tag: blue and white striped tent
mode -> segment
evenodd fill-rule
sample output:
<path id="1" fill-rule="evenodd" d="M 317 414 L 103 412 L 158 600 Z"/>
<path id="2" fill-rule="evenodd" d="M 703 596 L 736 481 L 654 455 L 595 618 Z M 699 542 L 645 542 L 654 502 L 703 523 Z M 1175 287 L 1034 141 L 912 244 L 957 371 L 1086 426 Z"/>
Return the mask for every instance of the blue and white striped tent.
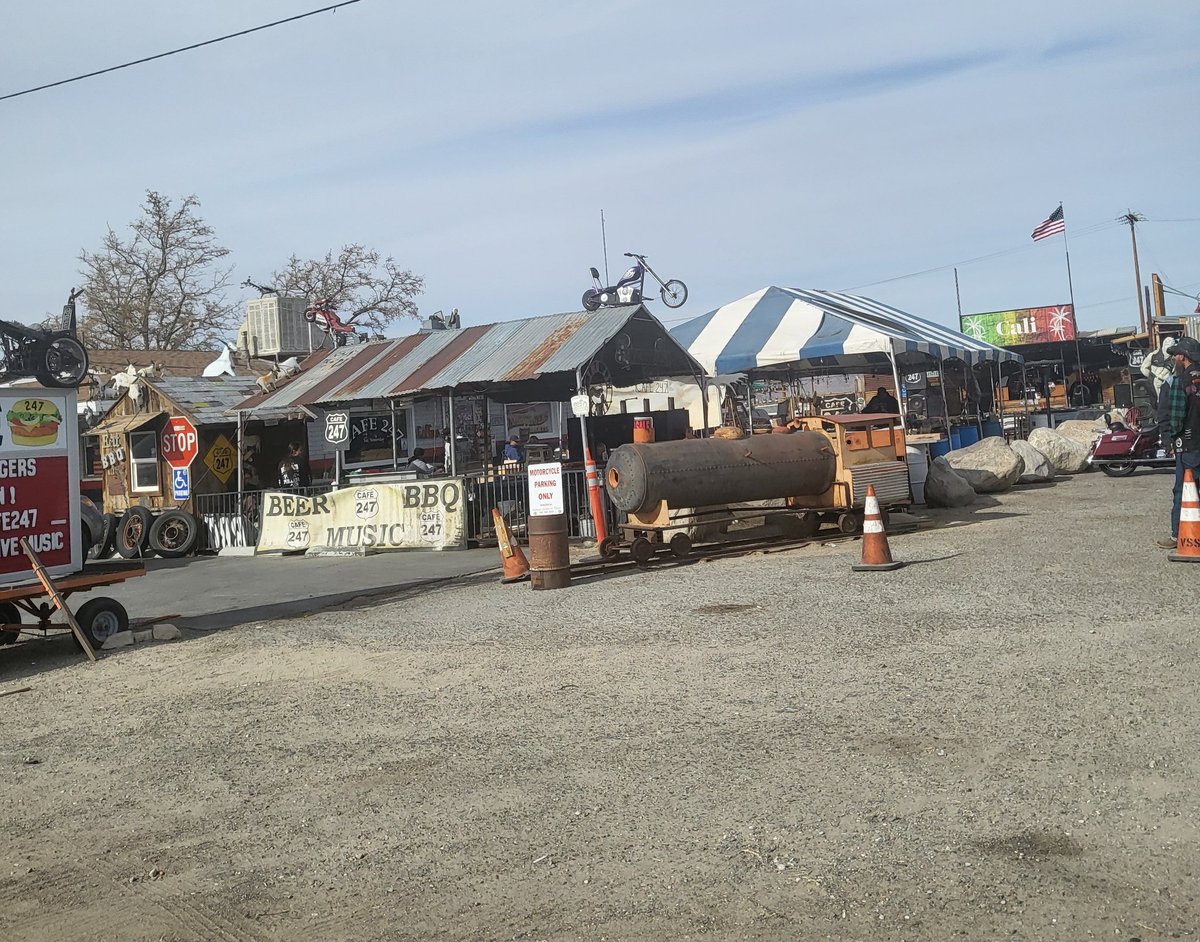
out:
<path id="1" fill-rule="evenodd" d="M 810 372 L 855 372 L 895 361 L 900 370 L 947 359 L 959 359 L 970 365 L 991 361 L 1023 362 L 1022 356 L 865 297 L 836 292 L 769 286 L 674 328 L 670 333 L 711 375 L 747 372 L 754 369 L 787 365 Z"/>

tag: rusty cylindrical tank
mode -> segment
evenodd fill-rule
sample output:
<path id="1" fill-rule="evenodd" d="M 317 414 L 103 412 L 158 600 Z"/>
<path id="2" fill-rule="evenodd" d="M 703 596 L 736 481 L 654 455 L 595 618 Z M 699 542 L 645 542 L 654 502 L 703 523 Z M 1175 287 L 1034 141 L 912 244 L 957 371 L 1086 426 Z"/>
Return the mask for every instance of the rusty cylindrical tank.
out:
<path id="1" fill-rule="evenodd" d="M 555 589 L 567 587 L 571 584 L 569 550 L 568 518 L 566 514 L 530 515 L 527 519 L 527 527 L 531 584 L 533 589 Z"/>
<path id="2" fill-rule="evenodd" d="M 670 508 L 710 506 L 747 501 L 822 494 L 832 485 L 837 468 L 831 442 L 819 432 L 802 431 L 787 435 L 758 435 L 735 440 L 699 439 L 619 446 L 611 455 L 604 477 L 608 493 L 616 507 L 630 514 L 652 511 L 664 499 Z"/>

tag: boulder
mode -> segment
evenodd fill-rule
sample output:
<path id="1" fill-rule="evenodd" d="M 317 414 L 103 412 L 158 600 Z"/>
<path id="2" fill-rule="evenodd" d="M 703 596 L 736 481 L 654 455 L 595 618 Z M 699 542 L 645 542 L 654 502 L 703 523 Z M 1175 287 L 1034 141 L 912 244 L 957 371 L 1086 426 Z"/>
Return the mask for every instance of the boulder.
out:
<path id="1" fill-rule="evenodd" d="M 1087 469 L 1088 448 L 1052 430 L 1037 427 L 1029 433 L 1028 443 L 1047 457 L 1059 474 L 1076 474 Z"/>
<path id="2" fill-rule="evenodd" d="M 1040 451 L 1026 441 L 1022 440 L 1014 440 L 1009 447 L 1023 460 L 1024 469 L 1019 479 L 1019 483 L 1038 483 L 1052 481 L 1057 473 L 1054 464 Z"/>
<path id="3" fill-rule="evenodd" d="M 976 493 L 973 487 L 951 467 L 942 455 L 932 461 L 925 484 L 925 500 L 927 505 L 935 507 L 955 507 L 966 506 L 976 501 Z"/>
<path id="4" fill-rule="evenodd" d="M 1086 449 L 1107 429 L 1102 419 L 1092 419 L 1090 420 L 1069 420 L 1058 423 L 1055 429 L 1059 434 L 1081 445 Z"/>
<path id="5" fill-rule="evenodd" d="M 181 636 L 181 632 L 175 625 L 167 623 L 161 623 L 153 626 L 152 631 L 154 640 L 172 640 L 177 639 Z"/>
<path id="6" fill-rule="evenodd" d="M 950 452 L 946 457 L 947 463 L 979 493 L 988 493 L 1008 490 L 1020 477 L 1024 469 L 1022 460 L 1001 438 L 989 437 L 967 447 Z"/>
<path id="7" fill-rule="evenodd" d="M 114 633 L 105 640 L 102 645 L 102 650 L 111 650 L 120 647 L 134 645 L 134 635 L 132 631 L 127 630 Z"/>

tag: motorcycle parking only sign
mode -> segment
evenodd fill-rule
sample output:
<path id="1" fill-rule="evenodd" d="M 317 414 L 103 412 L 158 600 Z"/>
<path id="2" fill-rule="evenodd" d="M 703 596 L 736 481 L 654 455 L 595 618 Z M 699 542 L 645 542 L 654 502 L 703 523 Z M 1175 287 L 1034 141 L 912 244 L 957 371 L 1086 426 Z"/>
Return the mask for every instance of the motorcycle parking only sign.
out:
<path id="1" fill-rule="evenodd" d="M 349 448 L 350 432 L 349 413 L 344 411 L 326 413 L 325 418 L 324 436 L 327 443 L 337 451 L 345 451 Z"/>

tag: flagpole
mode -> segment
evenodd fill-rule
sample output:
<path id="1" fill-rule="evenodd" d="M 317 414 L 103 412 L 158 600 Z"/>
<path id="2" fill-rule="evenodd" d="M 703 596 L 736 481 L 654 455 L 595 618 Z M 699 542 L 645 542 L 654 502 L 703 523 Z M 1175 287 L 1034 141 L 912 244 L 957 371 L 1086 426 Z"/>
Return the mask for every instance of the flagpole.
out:
<path id="1" fill-rule="evenodd" d="M 1073 293 L 1073 286 L 1064 211 L 1063 218 L 1064 249 L 1066 264 L 1066 268 L 1068 279 L 1069 295 L 1072 313 L 1075 347 L 1077 359 L 1077 367 L 1080 385 L 1084 386 L 1083 368 L 1078 335 L 1079 331 L 1077 313 Z M 1069 384 L 1067 394 L 1067 407 L 1071 407 Z M 1063 205 L 1060 201 L 1059 210 L 1063 210 Z"/>

